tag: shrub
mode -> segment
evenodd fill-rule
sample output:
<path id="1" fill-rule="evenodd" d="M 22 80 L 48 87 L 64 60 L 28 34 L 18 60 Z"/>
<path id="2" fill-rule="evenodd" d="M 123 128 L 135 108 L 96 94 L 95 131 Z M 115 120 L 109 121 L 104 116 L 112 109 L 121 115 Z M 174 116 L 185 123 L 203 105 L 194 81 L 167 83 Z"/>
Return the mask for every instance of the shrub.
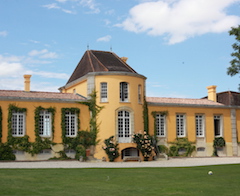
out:
<path id="1" fill-rule="evenodd" d="M 114 136 L 112 136 L 104 141 L 105 145 L 103 148 L 105 151 L 108 157 L 110 162 L 113 162 L 119 155 L 118 148 L 118 144 L 116 141 L 114 144 L 114 139 L 113 141 Z"/>
<path id="2" fill-rule="evenodd" d="M 16 158 L 14 154 L 13 155 L 13 151 L 11 147 L 7 144 L 0 143 L 0 160 L 15 160 Z"/>
<path id="3" fill-rule="evenodd" d="M 195 143 L 193 142 L 189 142 L 187 138 L 178 138 L 173 142 L 171 142 L 169 143 L 173 145 L 171 146 L 170 146 L 168 155 L 170 156 L 182 156 L 186 157 L 191 155 L 192 153 L 196 148 L 193 144 Z M 185 152 L 181 155 L 179 154 L 179 150 L 183 150 Z"/>
<path id="4" fill-rule="evenodd" d="M 152 153 L 153 148 L 154 149 L 153 145 L 152 138 L 151 136 L 147 134 L 148 133 L 144 131 L 144 134 L 142 134 L 138 133 L 133 135 L 133 142 L 137 144 L 137 145 L 138 150 L 140 150 L 144 158 L 144 161 L 149 161 L 147 160 L 151 157 Z"/>

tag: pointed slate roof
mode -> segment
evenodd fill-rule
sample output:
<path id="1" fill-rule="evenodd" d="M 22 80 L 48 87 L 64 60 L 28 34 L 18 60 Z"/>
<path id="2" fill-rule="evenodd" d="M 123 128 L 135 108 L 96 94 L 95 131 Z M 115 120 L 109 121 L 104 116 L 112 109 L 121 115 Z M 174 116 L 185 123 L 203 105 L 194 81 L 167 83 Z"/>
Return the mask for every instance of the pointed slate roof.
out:
<path id="1" fill-rule="evenodd" d="M 92 50 L 87 50 L 78 64 L 67 83 L 67 84 L 74 81 L 87 74 L 90 72 L 109 72 L 113 71 L 137 73 L 134 69 L 133 69 L 125 62 L 113 52 L 102 51 Z"/>

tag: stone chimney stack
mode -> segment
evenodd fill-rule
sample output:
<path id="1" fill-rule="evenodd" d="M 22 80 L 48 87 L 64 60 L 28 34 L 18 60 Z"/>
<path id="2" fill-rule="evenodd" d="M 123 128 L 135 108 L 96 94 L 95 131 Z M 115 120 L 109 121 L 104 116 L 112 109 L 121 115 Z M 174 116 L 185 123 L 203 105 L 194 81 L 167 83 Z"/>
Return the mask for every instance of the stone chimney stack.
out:
<path id="1" fill-rule="evenodd" d="M 208 91 L 208 100 L 210 100 L 216 102 L 217 100 L 216 91 L 216 87 L 218 86 L 212 85 L 207 87 Z"/>
<path id="2" fill-rule="evenodd" d="M 125 62 L 126 63 L 128 59 L 127 57 L 121 57 L 121 60 Z"/>
<path id="3" fill-rule="evenodd" d="M 24 75 L 24 91 L 26 92 L 30 92 L 30 81 L 31 75 Z"/>

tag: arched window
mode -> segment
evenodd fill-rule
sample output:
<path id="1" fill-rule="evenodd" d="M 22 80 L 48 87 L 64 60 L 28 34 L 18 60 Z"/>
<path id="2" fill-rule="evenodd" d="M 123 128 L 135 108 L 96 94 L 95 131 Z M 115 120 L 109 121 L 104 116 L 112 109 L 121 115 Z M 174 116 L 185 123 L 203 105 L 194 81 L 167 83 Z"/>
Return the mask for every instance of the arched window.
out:
<path id="1" fill-rule="evenodd" d="M 126 82 L 121 82 L 120 85 L 120 102 L 128 102 L 129 100 L 129 96 L 128 83 Z"/>

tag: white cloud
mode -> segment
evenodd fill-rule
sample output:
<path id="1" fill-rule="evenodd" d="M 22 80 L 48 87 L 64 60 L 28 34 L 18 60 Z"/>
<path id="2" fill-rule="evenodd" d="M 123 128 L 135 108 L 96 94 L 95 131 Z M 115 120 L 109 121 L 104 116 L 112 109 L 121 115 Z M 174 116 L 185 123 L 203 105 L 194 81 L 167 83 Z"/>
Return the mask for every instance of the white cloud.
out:
<path id="1" fill-rule="evenodd" d="M 96 13 L 96 14 L 100 12 L 100 10 L 97 6 L 97 3 L 93 0 L 80 0 L 79 4 L 85 7 L 88 7 L 91 11 L 91 13 Z"/>
<path id="2" fill-rule="evenodd" d="M 35 56 L 47 53 L 49 51 L 46 49 L 44 49 L 39 51 L 37 50 L 33 50 L 28 53 L 29 56 Z"/>
<path id="3" fill-rule="evenodd" d="M 5 37 L 9 34 L 8 33 L 7 31 L 1 31 L 0 34 L 0 36 Z"/>
<path id="4" fill-rule="evenodd" d="M 46 72 L 44 71 L 40 71 L 34 72 L 36 71 L 31 71 L 30 74 L 37 75 L 45 78 L 49 78 L 62 79 L 67 80 L 69 77 L 69 75 L 64 73 Z"/>
<path id="5" fill-rule="evenodd" d="M 43 7 L 46 7 L 48 9 L 60 9 L 60 8 L 56 3 L 52 3 L 52 4 L 43 5 Z"/>
<path id="6" fill-rule="evenodd" d="M 110 41 L 112 37 L 109 35 L 102 37 L 97 39 L 97 42 L 109 42 Z"/>
<path id="7" fill-rule="evenodd" d="M 44 50 L 33 50 L 28 53 L 28 55 L 33 57 L 34 56 L 38 56 L 40 58 L 46 58 L 44 59 L 48 58 L 52 59 L 54 58 L 58 58 L 58 57 L 57 53 L 53 52 L 50 52 L 46 49 L 42 49 Z"/>
<path id="8" fill-rule="evenodd" d="M 61 3 L 64 3 L 68 1 L 69 0 L 54 0 Z"/>
<path id="9" fill-rule="evenodd" d="M 49 59 L 47 58 L 53 59 L 58 58 L 58 57 L 57 53 L 53 52 L 49 52 L 47 53 L 46 53 L 40 56 L 40 58 Z"/>
<path id="10" fill-rule="evenodd" d="M 129 16 L 120 24 L 115 25 L 123 28 L 126 30 L 131 31 L 136 33 L 140 33 L 144 32 L 150 35 L 155 36 L 165 36 L 169 44 L 175 44 L 183 41 L 187 39 L 195 36 L 204 34 L 209 33 L 219 33 L 227 31 L 233 26 L 237 26 L 240 22 L 240 16 L 228 15 L 225 9 L 237 2 L 240 2 L 240 0 L 178 0 L 159 0 L 157 1 L 149 1 L 139 4 L 134 7 L 129 11 Z"/>

